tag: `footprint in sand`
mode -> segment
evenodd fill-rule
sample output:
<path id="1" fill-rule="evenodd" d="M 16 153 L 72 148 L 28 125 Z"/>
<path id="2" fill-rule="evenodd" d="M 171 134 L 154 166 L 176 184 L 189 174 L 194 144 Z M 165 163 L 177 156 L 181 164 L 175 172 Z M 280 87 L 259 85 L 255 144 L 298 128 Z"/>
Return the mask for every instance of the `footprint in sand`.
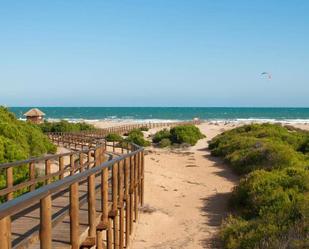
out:
<path id="1" fill-rule="evenodd" d="M 199 167 L 199 166 L 192 164 L 188 165 L 184 166 L 186 167 Z"/>

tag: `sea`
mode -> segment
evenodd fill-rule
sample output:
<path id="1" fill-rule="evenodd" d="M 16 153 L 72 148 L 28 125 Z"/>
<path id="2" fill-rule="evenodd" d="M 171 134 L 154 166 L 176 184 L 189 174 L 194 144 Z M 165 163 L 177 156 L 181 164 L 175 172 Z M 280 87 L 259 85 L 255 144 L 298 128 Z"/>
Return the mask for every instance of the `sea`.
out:
<path id="1" fill-rule="evenodd" d="M 282 122 L 295 123 L 309 123 L 309 108 L 256 108 L 218 107 L 37 107 L 47 115 L 44 117 L 48 120 L 67 120 L 72 122 L 89 121 L 107 121 L 111 120 L 115 121 L 122 120 L 126 121 L 147 122 L 162 122 L 187 120 L 191 120 L 197 118 L 208 121 L 221 121 L 225 122 L 242 121 Z M 19 119 L 24 119 L 26 118 L 22 115 L 32 107 L 9 107 L 10 111 L 14 112 Z"/>

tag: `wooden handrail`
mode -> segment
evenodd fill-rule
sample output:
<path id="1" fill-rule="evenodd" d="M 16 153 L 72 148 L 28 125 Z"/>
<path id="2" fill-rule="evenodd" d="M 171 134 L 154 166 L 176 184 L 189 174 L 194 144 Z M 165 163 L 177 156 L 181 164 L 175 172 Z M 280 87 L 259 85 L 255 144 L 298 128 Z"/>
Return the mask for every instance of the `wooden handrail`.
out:
<path id="1" fill-rule="evenodd" d="M 128 125 L 81 133 L 51 133 L 47 134 L 54 143 L 69 148 L 72 152 L 24 160 L 0 165 L 0 170 L 6 170 L 7 184 L 6 188 L 0 190 L 0 196 L 6 196 L 6 202 L 0 205 L 0 248 L 8 249 L 12 247 L 24 246 L 27 244 L 12 243 L 11 239 L 12 231 L 12 216 L 20 218 L 20 213 L 35 207 L 40 209 L 39 239 L 41 248 L 52 248 L 52 233 L 55 223 L 52 217 L 53 196 L 57 196 L 64 191 L 69 191 L 70 196 L 69 200 L 70 228 L 70 248 L 89 248 L 93 246 L 110 249 L 128 247 L 133 229 L 133 225 L 138 219 L 138 207 L 144 203 L 144 149 L 134 144 L 130 143 L 125 146 L 114 143 L 109 143 L 104 140 L 104 136 L 111 132 L 122 134 L 131 130 L 145 126 L 149 128 L 192 123 L 193 122 L 176 122 L 174 123 L 157 123 Z M 86 237 L 80 237 L 79 217 L 81 201 L 79 197 L 79 188 L 87 182 L 87 192 L 86 197 L 88 205 L 88 232 Z M 14 186 L 13 179 L 13 167 L 28 165 L 29 179 Z M 44 167 L 45 175 L 36 177 L 35 170 L 36 164 L 41 162 Z M 14 198 L 14 192 L 27 188 L 29 192 Z M 99 190 L 101 209 L 97 211 L 96 204 L 98 191 Z M 55 164 L 57 160 L 58 171 L 51 172 L 51 166 Z M 111 159 L 106 162 L 106 155 L 113 155 Z M 44 185 L 36 188 L 38 182 L 44 183 Z M 21 240 L 34 241 L 30 234 L 28 239 Z M 69 158 L 69 164 L 65 164 L 65 158 Z M 95 185 L 99 177 L 100 181 L 99 186 Z M 100 220 L 96 219 L 99 213 Z M 111 192 L 111 200 L 108 199 Z M 59 218 L 64 219 L 63 214 Z"/>
<path id="2" fill-rule="evenodd" d="M 130 208 L 126 202 L 118 203 L 119 196 L 123 192 L 119 188 L 125 188 L 124 184 L 120 184 L 121 174 L 115 173 L 115 169 L 127 159 L 143 152 L 143 148 L 133 144 L 127 150 L 127 154 L 122 154 L 115 153 L 119 156 L 108 161 L 104 162 L 104 156 L 107 145 L 104 140 L 103 143 L 82 151 L 66 153 L 60 155 L 43 157 L 4 165 L 10 172 L 14 166 L 29 164 L 29 170 L 34 168 L 34 162 L 44 161 L 47 168 L 46 172 L 48 175 L 36 178 L 32 175 L 28 181 L 14 186 L 12 184 L 6 189 L 0 190 L 0 194 L 7 195 L 17 190 L 21 187 L 26 187 L 33 186 L 38 181 L 48 181 L 46 185 L 13 199 L 9 197 L 6 202 L 0 205 L 0 230 L 5 231 L 5 233 L 0 232 L 0 248 L 11 248 L 11 221 L 10 217 L 36 204 L 40 203 L 40 242 L 41 248 L 52 248 L 52 238 L 51 234 L 52 228 L 51 208 L 52 204 L 52 196 L 64 190 L 69 188 L 70 195 L 71 239 L 71 248 L 79 248 L 82 244 L 93 243 L 98 245 L 103 243 L 101 233 L 105 231 L 109 240 L 108 245 L 118 244 L 124 246 L 125 229 L 121 229 L 121 233 L 118 232 L 117 224 L 123 224 L 125 220 L 130 219 L 121 214 L 121 209 Z M 80 241 L 79 234 L 79 221 L 78 212 L 79 206 L 78 189 L 79 184 L 88 179 L 88 199 L 89 221 L 89 233 L 86 241 Z M 94 177 L 101 174 L 102 176 L 102 204 L 105 208 L 102 211 L 101 217 L 105 224 L 101 227 L 95 218 L 97 211 L 94 205 L 95 201 L 94 182 Z M 114 202 L 117 200 L 117 204 L 112 205 L 112 210 L 108 210 L 109 208 L 107 196 L 109 187 L 106 183 L 109 174 L 108 171 L 110 171 L 114 180 Z M 64 166 L 63 162 L 59 164 L 59 171 L 54 173 L 50 173 L 50 161 L 57 159 L 61 162 L 64 156 L 69 156 L 71 159 L 71 165 Z M 71 175 L 59 179 L 51 183 L 51 177 L 63 175 L 66 172 L 71 172 Z M 89 153 L 86 161 L 79 159 L 73 159 L 74 156 Z M 74 174 L 74 172 L 78 170 L 81 172 Z M 110 150 L 115 152 L 115 147 Z M 115 192 L 115 189 L 119 189 L 119 192 Z M 113 229 L 113 236 L 110 235 Z M 79 161 L 79 165 L 75 164 Z M 123 221 L 119 221 L 120 217 Z M 94 159 L 89 159 L 94 156 Z"/>

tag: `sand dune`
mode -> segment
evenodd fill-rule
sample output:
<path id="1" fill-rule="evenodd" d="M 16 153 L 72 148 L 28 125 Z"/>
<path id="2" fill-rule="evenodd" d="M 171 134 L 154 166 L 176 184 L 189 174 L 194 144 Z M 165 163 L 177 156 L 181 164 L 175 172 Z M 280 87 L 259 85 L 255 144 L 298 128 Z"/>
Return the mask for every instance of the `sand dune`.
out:
<path id="1" fill-rule="evenodd" d="M 222 132 L 223 127 L 215 125 L 203 124 L 199 126 L 207 138 L 199 141 L 197 145 L 187 150 L 179 150 L 175 151 L 159 149 L 151 149 L 146 157 L 145 206 L 138 222 L 133 241 L 132 248 L 137 249 L 155 248 L 160 249 L 169 249 L 190 248 L 194 249 L 203 248 L 214 248 L 218 247 L 215 237 L 222 220 L 227 214 L 227 203 L 230 192 L 238 179 L 236 175 L 220 161 L 212 157 L 207 149 L 207 141 L 217 134 Z M 224 129 L 228 129 L 233 126 L 228 126 Z"/>

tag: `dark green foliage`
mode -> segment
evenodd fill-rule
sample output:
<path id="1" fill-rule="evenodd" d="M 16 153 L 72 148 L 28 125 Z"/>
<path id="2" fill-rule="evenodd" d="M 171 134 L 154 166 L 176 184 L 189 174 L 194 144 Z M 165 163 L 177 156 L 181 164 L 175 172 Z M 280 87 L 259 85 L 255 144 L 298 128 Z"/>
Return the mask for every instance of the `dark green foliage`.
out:
<path id="1" fill-rule="evenodd" d="M 128 136 L 133 135 L 139 136 L 143 137 L 144 136 L 142 131 L 139 129 L 132 129 L 128 134 Z"/>
<path id="2" fill-rule="evenodd" d="M 126 139 L 127 141 L 138 145 L 141 146 L 145 147 L 150 146 L 150 142 L 144 138 L 144 136 L 141 130 L 139 129 L 133 129 L 133 130 L 129 132 L 128 137 Z"/>
<path id="3" fill-rule="evenodd" d="M 49 140 L 41 131 L 37 126 L 30 123 L 25 122 L 17 120 L 13 114 L 9 112 L 6 108 L 0 106 L 0 163 L 8 162 L 25 159 L 31 156 L 39 156 L 47 152 L 52 153 L 56 152 L 56 148 Z"/>
<path id="4" fill-rule="evenodd" d="M 163 139 L 170 139 L 171 135 L 169 130 L 165 128 L 165 129 L 159 131 L 155 133 L 155 134 L 152 139 L 152 140 L 154 143 L 158 143 Z"/>
<path id="5" fill-rule="evenodd" d="M 80 123 L 71 123 L 65 120 L 61 120 L 60 122 L 49 122 L 45 121 L 44 123 L 38 125 L 44 133 L 45 132 L 71 132 L 86 131 L 90 131 L 95 130 L 95 127 L 93 125 L 82 122 Z"/>
<path id="6" fill-rule="evenodd" d="M 166 138 L 163 138 L 159 143 L 159 147 L 162 148 L 168 147 L 171 146 L 171 142 L 170 139 Z"/>
<path id="7" fill-rule="evenodd" d="M 180 144 L 185 143 L 192 145 L 192 146 L 196 144 L 198 140 L 204 138 L 205 136 L 200 132 L 199 128 L 193 125 L 182 125 L 174 127 L 170 130 L 171 137 L 170 135 L 170 140 L 174 143 Z"/>
<path id="8" fill-rule="evenodd" d="M 111 133 L 109 134 L 104 138 L 108 141 L 111 142 L 119 142 L 123 140 L 122 136 L 118 134 L 114 133 Z"/>
<path id="9" fill-rule="evenodd" d="M 223 133 L 212 140 L 209 145 L 210 150 L 214 156 L 221 156 L 229 163 L 240 173 L 247 173 L 257 169 L 264 169 L 281 168 L 293 166 L 304 166 L 308 164 L 307 156 L 302 153 L 301 149 L 305 150 L 305 143 L 309 136 L 308 132 L 298 131 L 300 132 L 290 131 L 286 128 L 279 125 L 263 124 L 254 124 L 240 127 Z"/>
<path id="10" fill-rule="evenodd" d="M 170 130 L 166 129 L 166 128 L 155 133 L 155 134 L 151 140 L 155 143 L 159 143 L 159 146 L 163 148 L 169 146 L 173 143 L 174 145 L 177 144 L 182 144 L 195 145 L 199 139 L 206 137 L 200 132 L 199 128 L 193 125 L 179 125 L 181 126 L 176 126 Z"/>
<path id="11" fill-rule="evenodd" d="M 0 163 L 10 162 L 14 161 L 28 159 L 26 158 L 42 155 L 46 153 L 52 153 L 56 152 L 56 148 L 42 132 L 37 126 L 30 123 L 25 122 L 17 120 L 13 114 L 9 112 L 6 108 L 0 106 Z M 18 183 L 28 178 L 28 170 L 27 166 L 15 167 L 13 171 L 14 179 L 14 184 Z M 0 189 L 4 187 L 6 183 L 5 178 L 5 172 L 0 172 Z M 14 194 L 20 194 L 19 192 Z"/>
<path id="12" fill-rule="evenodd" d="M 300 210 L 297 210 L 297 206 L 296 202 L 301 201 L 302 197 L 302 194 L 306 193 L 309 189 L 309 174 L 308 170 L 297 168 L 287 168 L 283 170 L 275 170 L 271 171 L 257 170 L 253 172 L 241 180 L 239 185 L 234 190 L 232 202 L 235 207 L 239 209 L 244 216 L 250 218 L 262 216 L 280 215 L 281 219 L 280 222 L 291 220 L 292 221 L 296 218 L 300 217 Z"/>
<path id="13" fill-rule="evenodd" d="M 223 133 L 212 140 L 209 146 L 213 155 L 222 157 L 240 173 L 250 173 L 242 178 L 238 186 L 234 189 L 231 203 L 237 214 L 228 218 L 222 227 L 221 234 L 226 249 L 268 249 L 287 248 L 294 249 L 309 248 L 309 178 L 307 150 L 308 132 L 270 124 L 255 124 L 241 127 Z"/>
<path id="14" fill-rule="evenodd" d="M 141 132 L 142 131 L 149 131 L 149 128 L 146 126 L 141 127 L 139 128 Z"/>

